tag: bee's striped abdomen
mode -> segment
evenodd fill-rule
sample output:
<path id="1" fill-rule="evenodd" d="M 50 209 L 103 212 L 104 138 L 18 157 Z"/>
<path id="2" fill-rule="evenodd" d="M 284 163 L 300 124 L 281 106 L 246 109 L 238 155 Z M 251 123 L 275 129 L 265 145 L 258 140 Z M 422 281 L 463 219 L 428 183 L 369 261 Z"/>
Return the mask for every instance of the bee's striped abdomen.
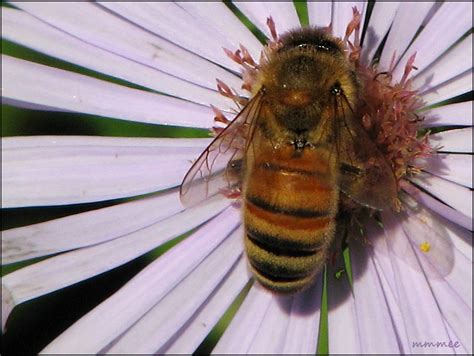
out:
<path id="1" fill-rule="evenodd" d="M 297 158 L 286 161 L 275 155 L 269 157 L 264 161 L 255 162 L 250 172 L 244 188 L 244 219 L 246 231 L 245 244 L 249 261 L 258 281 L 267 288 L 280 292 L 294 292 L 307 286 L 325 263 L 328 246 L 333 236 L 334 220 L 338 198 L 338 192 L 333 181 L 333 172 L 326 157 L 325 151 L 312 150 Z"/>

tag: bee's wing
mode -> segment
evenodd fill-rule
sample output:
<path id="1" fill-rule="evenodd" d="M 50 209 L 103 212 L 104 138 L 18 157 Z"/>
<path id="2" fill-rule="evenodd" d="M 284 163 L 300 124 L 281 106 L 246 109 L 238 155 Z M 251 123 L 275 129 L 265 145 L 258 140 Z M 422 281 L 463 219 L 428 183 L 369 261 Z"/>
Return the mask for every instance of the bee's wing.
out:
<path id="1" fill-rule="evenodd" d="M 352 115 L 344 115 L 341 120 L 337 120 L 335 147 L 338 156 L 339 168 L 339 189 L 352 199 L 361 204 L 375 209 L 382 210 L 392 207 L 395 201 L 397 193 L 397 185 L 396 180 L 390 165 L 363 128 Z"/>
<path id="2" fill-rule="evenodd" d="M 194 163 L 184 178 L 180 188 L 180 199 L 185 206 L 192 206 L 217 193 L 224 189 L 232 190 L 240 183 L 239 178 L 228 169 L 229 162 L 241 159 L 250 142 L 261 106 L 261 101 L 262 93 L 258 93 L 255 97 L 250 100 L 247 104 L 231 123 L 215 138 Z"/>
<path id="3" fill-rule="evenodd" d="M 423 274 L 431 280 L 443 279 L 456 271 L 454 267 L 455 263 L 459 263 L 458 258 L 464 261 L 464 257 L 460 255 L 453 242 L 453 238 L 470 238 L 468 231 L 458 227 L 454 224 L 435 214 L 405 192 L 401 192 L 400 198 L 405 208 L 399 213 L 381 212 L 381 226 L 376 226 L 374 222 L 367 224 L 368 236 L 379 257 L 390 263 L 391 254 L 397 257 L 397 264 L 402 263 Z"/>

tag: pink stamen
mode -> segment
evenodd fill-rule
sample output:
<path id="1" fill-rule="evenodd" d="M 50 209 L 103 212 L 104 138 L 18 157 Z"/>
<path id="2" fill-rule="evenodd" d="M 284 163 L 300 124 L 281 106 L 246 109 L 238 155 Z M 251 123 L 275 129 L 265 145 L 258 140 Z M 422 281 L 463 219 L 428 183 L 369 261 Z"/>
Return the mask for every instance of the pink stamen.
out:
<path id="1" fill-rule="evenodd" d="M 211 109 L 213 110 L 215 114 L 214 121 L 223 123 L 227 125 L 232 121 L 228 119 L 227 119 L 220 109 L 212 105 L 210 105 Z"/>
<path id="2" fill-rule="evenodd" d="M 400 82 L 401 85 L 404 85 L 407 79 L 409 74 L 414 68 L 413 64 L 415 60 L 416 55 L 416 51 L 408 60 L 406 65 L 405 68 L 404 73 Z"/>
<path id="3" fill-rule="evenodd" d="M 243 64 L 243 60 L 240 53 L 240 50 L 237 50 L 234 52 L 226 48 L 223 48 L 224 51 L 229 58 L 240 65 Z"/>
<path id="4" fill-rule="evenodd" d="M 277 33 L 275 24 L 273 19 L 271 16 L 267 18 L 267 22 L 266 23 L 270 31 L 272 38 L 274 42 L 278 42 L 279 41 L 279 37 Z"/>

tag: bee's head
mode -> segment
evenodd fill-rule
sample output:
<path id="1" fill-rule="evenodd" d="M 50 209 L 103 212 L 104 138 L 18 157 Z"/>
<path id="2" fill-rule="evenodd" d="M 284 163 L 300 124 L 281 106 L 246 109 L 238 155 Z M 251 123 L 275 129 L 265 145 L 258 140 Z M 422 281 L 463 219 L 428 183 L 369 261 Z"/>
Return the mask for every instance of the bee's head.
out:
<path id="1" fill-rule="evenodd" d="M 268 101 L 272 107 L 276 117 L 284 126 L 291 130 L 298 131 L 304 131 L 315 127 L 323 115 L 329 115 L 334 112 L 335 96 L 342 94 L 349 96 L 355 96 L 357 91 L 357 81 L 348 61 L 345 56 L 339 40 L 331 37 L 323 30 L 314 28 L 305 28 L 291 31 L 282 36 L 280 48 L 270 55 L 266 64 L 261 69 L 261 84 L 265 87 Z"/>

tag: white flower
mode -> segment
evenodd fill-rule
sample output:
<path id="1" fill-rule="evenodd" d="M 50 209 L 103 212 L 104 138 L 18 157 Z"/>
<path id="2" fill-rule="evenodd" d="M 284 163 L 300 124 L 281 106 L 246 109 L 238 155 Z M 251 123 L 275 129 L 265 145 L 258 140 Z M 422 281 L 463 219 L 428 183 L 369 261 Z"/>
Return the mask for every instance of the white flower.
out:
<path id="1" fill-rule="evenodd" d="M 44 256 L 52 256 L 2 277 L 2 314 L 3 326 L 15 306 L 113 269 L 199 226 L 195 232 L 141 271 L 122 288 L 76 322 L 42 351 L 48 353 L 193 353 L 251 278 L 243 252 L 239 210 L 223 197 L 215 197 L 189 210 L 180 205 L 178 187 L 192 160 L 208 145 L 210 139 L 160 139 L 69 136 L 33 136 L 2 139 L 2 208 L 75 204 L 137 196 L 162 191 L 130 202 L 2 232 L 2 265 Z M 395 53 L 394 78 L 401 78 L 407 60 L 417 52 L 413 83 L 430 110 L 423 111 L 425 127 L 461 126 L 431 135 L 431 141 L 442 147 L 437 155 L 428 159 L 424 173 L 402 184 L 407 208 L 402 214 L 383 213 L 383 229 L 368 225 L 369 245 L 351 244 L 352 290 L 347 277 L 334 278 L 341 266 L 327 265 L 327 322 L 323 294 L 323 275 L 312 289 L 293 297 L 278 297 L 253 284 L 237 313 L 215 348 L 214 353 L 314 353 L 326 340 L 319 327 L 327 328 L 328 349 L 332 353 L 472 353 L 472 245 L 472 101 L 443 102 L 472 91 L 472 6 L 471 2 L 417 3 L 377 2 L 370 13 L 361 60 L 370 61 L 387 33 L 378 70 L 387 70 Z M 2 7 L 2 38 L 120 80 L 119 84 L 2 55 L 2 103 L 37 109 L 79 112 L 124 120 L 209 129 L 213 124 L 212 104 L 232 116 L 233 103 L 215 90 L 216 77 L 240 92 L 239 67 L 228 58 L 221 47 L 235 49 L 242 42 L 257 59 L 263 46 L 223 3 L 48 3 L 22 2 L 13 4 L 17 9 Z M 300 25 L 292 2 L 258 3 L 233 3 L 267 36 L 266 18 L 271 15 L 281 32 Z M 352 6 L 358 6 L 365 21 L 367 2 L 312 3 L 307 3 L 310 23 L 324 27 L 332 21 L 334 35 L 342 36 L 352 15 Z"/>

